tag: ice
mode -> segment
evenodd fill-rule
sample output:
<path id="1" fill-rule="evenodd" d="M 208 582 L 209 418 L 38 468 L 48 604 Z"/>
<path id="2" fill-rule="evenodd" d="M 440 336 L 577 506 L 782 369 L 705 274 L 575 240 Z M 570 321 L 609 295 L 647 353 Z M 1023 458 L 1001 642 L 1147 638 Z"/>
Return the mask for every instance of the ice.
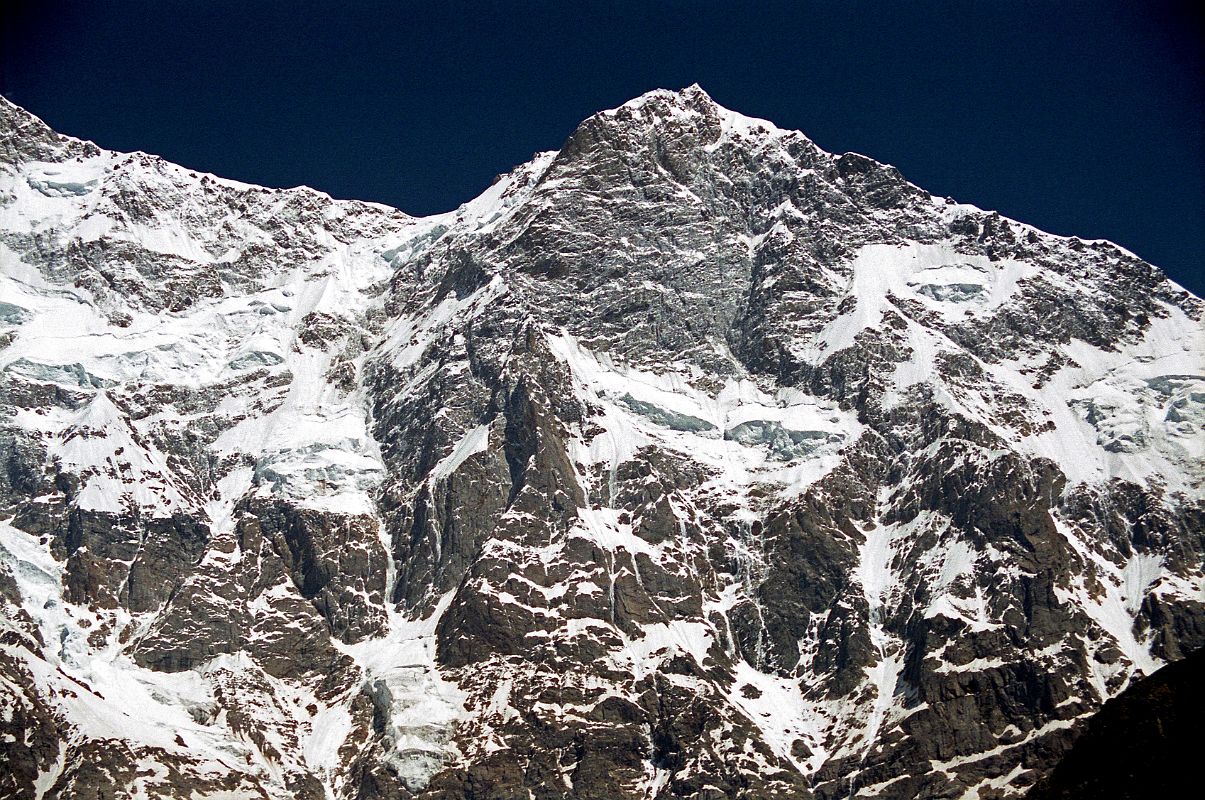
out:
<path id="1" fill-rule="evenodd" d="M 212 447 L 217 453 L 244 453 L 255 458 L 263 492 L 293 498 L 300 506 L 369 514 L 372 505 L 366 493 L 380 481 L 384 470 L 378 448 L 367 428 L 367 411 L 358 395 L 344 395 L 324 379 L 331 357 L 321 353 L 290 353 L 287 363 L 293 377 L 281 403 L 267 415 L 247 418 L 221 434 Z"/>
<path id="2" fill-rule="evenodd" d="M 385 343 L 369 357 L 389 359 L 411 381 L 443 366 L 426 364 L 428 347 L 506 296 L 525 276 L 496 276 L 467 296 L 432 297 L 436 284 L 419 287 L 402 314 L 388 317 L 380 289 L 422 255 L 466 232 L 493 237 L 534 194 L 559 190 L 546 174 L 556 153 L 542 153 L 457 210 L 349 245 L 327 230 L 315 238 L 316 249 L 245 275 L 244 259 L 278 243 L 239 212 L 196 226 L 203 182 L 259 194 L 259 189 L 191 173 L 141 154 L 28 164 L 0 173 L 0 227 L 13 241 L 102 240 L 169 257 L 150 259 L 197 275 L 216 276 L 190 307 L 156 314 L 95 292 L 84 281 L 54 283 L 54 270 L 26 262 L 0 243 L 0 325 L 21 326 L 0 354 L 6 380 L 54 383 L 71 400 L 62 407 L 17 410 L 11 420 L 81 481 L 78 508 L 161 516 L 187 505 L 210 523 L 214 538 L 231 537 L 240 503 L 252 494 L 342 514 L 376 514 L 375 497 L 386 470 L 373 436 L 368 397 L 354 382 L 330 380 L 367 367 L 362 351 L 375 338 Z M 765 563 L 764 543 L 751 524 L 774 503 L 791 501 L 846 457 L 840 451 L 866 433 L 855 413 L 740 369 L 721 388 L 685 362 L 662 364 L 662 372 L 626 364 L 620 354 L 587 348 L 565 330 L 547 338 L 592 419 L 570 429 L 570 461 L 587 496 L 570 533 L 599 543 L 613 580 L 581 580 L 578 594 L 613 595 L 625 552 L 660 560 L 689 538 L 690 492 L 720 499 L 739 578 L 704 599 L 705 609 L 730 610 L 743 597 L 755 602 Z M 366 691 L 386 738 L 390 763 L 411 791 L 460 754 L 451 735 L 466 718 L 465 695 L 434 661 L 434 631 L 452 596 L 441 597 L 435 612 L 421 621 L 389 608 L 387 634 L 355 645 L 333 644 L 363 668 L 362 677 L 336 698 L 319 699 L 300 686 L 266 676 L 248 655 L 218 656 L 203 668 L 167 675 L 142 669 L 123 655 L 121 635 L 139 636 L 152 621 L 117 610 L 95 613 L 62 598 L 62 568 L 38 540 L 0 522 L 0 561 L 16 578 L 47 643 L 45 659 L 30 655 L 31 670 L 58 713 L 79 735 L 117 738 L 251 771 L 283 795 L 280 765 L 200 711 L 212 707 L 221 681 L 255 680 L 270 688 L 255 722 L 285 759 L 301 759 L 329 784 L 353 729 L 351 700 Z M 1120 342 L 1116 352 L 1075 340 L 1057 346 L 1067 363 L 1036 387 L 1031 364 L 975 362 L 988 376 L 982 387 L 958 392 L 935 369 L 939 356 L 959 350 L 939 327 L 908 320 L 903 334 L 912 356 L 897 367 L 883 401 L 888 409 L 920 382 L 933 382 L 936 401 L 985 424 L 1025 454 L 1054 458 L 1073 483 L 1105 483 L 1115 476 L 1199 495 L 1205 454 L 1205 350 L 1197 321 L 1166 305 L 1140 342 Z M 760 643 L 734 664 L 730 707 L 750 717 L 776 755 L 812 775 L 836 748 L 837 755 L 866 754 L 903 715 L 898 690 L 903 669 L 903 646 L 886 628 L 902 598 L 896 556 L 922 534 L 934 534 L 939 543 L 921 557 L 928 605 L 916 610 L 961 620 L 972 633 L 996 627 L 975 577 L 984 559 L 993 557 L 949 530 L 949 521 L 924 513 L 906 525 L 864 525 L 852 590 L 865 602 L 874 659 L 847 707 L 804 699 L 810 686 L 760 671 L 766 655 Z M 978 319 L 1005 307 L 1025 285 L 1063 280 L 1036 267 L 913 242 L 860 248 L 846 274 L 847 310 L 795 349 L 814 364 L 851 345 L 902 304 L 946 323 Z M 1149 595 L 1205 598 L 1205 582 L 1170 574 L 1163 556 L 1139 551 L 1116 564 L 1060 520 L 1060 529 L 1089 569 L 1069 585 L 1058 587 L 1061 600 L 1084 608 L 1092 620 L 1090 650 L 1117 646 L 1126 656 L 1109 667 L 1090 659 L 1091 679 L 1103 699 L 1117 680 L 1159 666 L 1133 620 Z M 618 468 L 650 446 L 692 460 L 705 478 L 669 501 L 681 525 L 681 542 L 654 545 L 636 535 L 617 504 Z M 680 93 L 655 91 L 603 116 L 656 114 L 686 126 L 719 118 L 719 136 L 702 147 L 713 154 L 729 143 L 763 147 L 791 133 L 715 106 L 696 85 Z M 640 678 L 682 653 L 702 664 L 717 645 L 709 623 L 665 617 L 609 658 Z M 228 471 L 197 497 L 195 481 L 182 479 L 160 448 L 162 430 L 195 423 L 212 440 L 204 454 Z M 805 214 L 788 199 L 765 214 L 772 226 L 727 239 L 752 259 L 768 240 L 787 245 Z M 114 193 L 149 185 L 180 200 L 179 209 L 156 209 L 146 220 L 95 212 Z M 492 428 L 470 424 L 429 473 L 433 483 L 450 477 L 487 450 Z M 1002 424 L 990 392 L 1013 392 L 1021 409 L 1043 424 L 1023 433 Z M 301 335 L 309 314 L 332 316 L 351 331 L 349 340 L 314 342 Z M 511 706 L 514 681 L 499 680 L 488 701 L 489 713 L 505 721 L 517 713 Z M 611 620 L 564 620 L 568 635 L 614 634 L 614 605 Z M 142 763 L 133 796 L 150 795 L 162 768 Z M 270 203 L 283 214 L 300 195 L 308 209 L 320 194 L 272 192 Z M 385 526 L 376 526 L 387 554 L 387 587 L 392 595 L 398 570 Z M 243 552 L 211 548 L 206 567 L 237 566 Z M 249 603 L 253 612 L 268 610 L 271 599 L 291 591 L 285 580 Z M 1002 662 L 939 663 L 937 673 L 990 669 Z M 946 221 L 979 211 L 934 200 Z M 142 264 L 113 264 L 118 279 L 138 280 Z M 983 780 L 982 790 L 1007 787 L 1018 772 Z M 342 219 L 347 205 L 322 204 L 324 221 Z M 63 765 L 53 765 L 37 779 L 45 793 Z M 685 203 L 702 202 L 692 188 L 672 186 Z M 936 764 L 953 771 L 985 754 Z M 835 720 L 857 719 L 853 730 L 834 733 Z M 567 585 L 541 589 L 547 599 L 568 593 Z M 803 739 L 813 755 L 797 758 L 794 743 Z M 654 790 L 668 783 L 668 770 L 650 778 Z M 486 542 L 487 553 L 508 551 L 497 539 Z M 298 737 L 287 742 L 278 727 L 287 723 Z"/>
<path id="3" fill-rule="evenodd" d="M 19 358 L 6 365 L 3 372 L 15 374 L 33 381 L 65 384 L 85 388 L 102 388 L 114 386 L 114 382 L 89 373 L 81 363 L 63 364 L 43 364 L 24 358 Z"/>
<path id="4" fill-rule="evenodd" d="M 88 194 L 96 190 L 104 179 L 108 168 L 108 159 L 103 156 L 81 161 L 67 161 L 56 163 L 34 163 L 27 166 L 27 181 L 30 186 L 47 197 L 76 197 Z"/>
<path id="5" fill-rule="evenodd" d="M 387 760 L 411 790 L 421 789 L 432 775 L 458 754 L 451 737 L 456 724 L 466 713 L 464 706 L 467 695 L 454 683 L 442 676 L 435 662 L 435 629 L 452 600 L 453 592 L 440 599 L 434 611 L 425 619 L 411 621 L 392 608 L 388 608 L 389 626 L 386 636 L 350 645 L 333 642 L 336 646 L 354 658 L 364 671 L 366 684 L 377 707 L 383 715 L 386 734 L 391 750 Z M 323 727 L 321 741 L 311 738 L 307 755 L 317 763 L 335 763 L 337 749 L 343 743 L 335 731 Z"/>
<path id="6" fill-rule="evenodd" d="M 973 300 L 984 293 L 985 288 L 982 284 L 974 283 L 952 283 L 948 284 L 911 284 L 920 295 L 930 298 L 939 302 L 952 302 L 959 303 Z"/>
<path id="7" fill-rule="evenodd" d="M 236 371 L 241 370 L 275 366 L 284 362 L 284 358 L 276 353 L 262 350 L 253 350 L 237 357 L 228 363 L 229 368 Z"/>
<path id="8" fill-rule="evenodd" d="M 0 324 L 7 325 L 19 325 L 28 320 L 31 315 L 28 310 L 18 305 L 12 303 L 0 301 Z"/>
<path id="9" fill-rule="evenodd" d="M 618 402 L 637 414 L 656 424 L 676 431 L 689 432 L 699 432 L 715 430 L 715 425 L 707 421 L 689 415 L 663 409 L 653 404 L 636 399 L 628 392 L 618 398 Z"/>
<path id="10" fill-rule="evenodd" d="M 788 461 L 809 456 L 825 443 L 843 441 L 842 435 L 825 431 L 794 430 L 784 427 L 779 421 L 751 420 L 735 426 L 725 431 L 724 437 L 748 446 L 766 445 L 772 457 L 781 461 Z"/>

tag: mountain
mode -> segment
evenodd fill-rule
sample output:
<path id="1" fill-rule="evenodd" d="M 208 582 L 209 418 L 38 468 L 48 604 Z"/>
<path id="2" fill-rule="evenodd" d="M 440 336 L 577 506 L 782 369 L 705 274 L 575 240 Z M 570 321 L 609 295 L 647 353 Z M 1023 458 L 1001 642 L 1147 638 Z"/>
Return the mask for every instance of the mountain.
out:
<path id="1" fill-rule="evenodd" d="M 423 218 L 306 189 L 271 190 L 199 174 L 143 153 L 118 154 L 58 134 L 6 100 L 0 108 L 0 592 L 5 600 L 0 632 L 0 795 L 24 798 L 909 798 L 1018 797 L 1052 769 L 1101 706 L 1140 677 L 1205 646 L 1205 305 L 1141 259 L 1108 242 L 1058 237 L 922 190 L 870 157 L 826 154 L 803 135 L 725 110 L 696 88 L 653 92 L 583 121 L 558 152 L 540 153 L 454 212 Z"/>

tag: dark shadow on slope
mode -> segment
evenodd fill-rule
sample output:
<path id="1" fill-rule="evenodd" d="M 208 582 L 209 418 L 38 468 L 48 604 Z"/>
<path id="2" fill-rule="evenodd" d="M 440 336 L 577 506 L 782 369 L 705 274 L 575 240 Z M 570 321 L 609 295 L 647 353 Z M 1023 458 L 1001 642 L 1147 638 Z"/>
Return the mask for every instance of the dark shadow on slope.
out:
<path id="1" fill-rule="evenodd" d="M 1127 800 L 1178 796 L 1199 777 L 1201 746 L 1199 727 L 1205 716 L 1205 648 L 1169 665 L 1130 686 L 1118 696 L 1108 701 L 1089 722 L 1086 730 L 1051 773 L 1035 785 L 1027 796 L 1028 800 L 1077 800 L 1081 798 Z"/>

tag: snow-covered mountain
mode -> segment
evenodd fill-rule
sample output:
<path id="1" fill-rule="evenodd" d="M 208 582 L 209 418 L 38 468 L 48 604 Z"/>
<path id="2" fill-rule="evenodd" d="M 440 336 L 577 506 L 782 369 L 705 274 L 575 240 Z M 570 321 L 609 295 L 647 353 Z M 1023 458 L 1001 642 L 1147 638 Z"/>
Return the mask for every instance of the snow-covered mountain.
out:
<path id="1" fill-rule="evenodd" d="M 824 153 L 803 135 L 725 110 L 696 88 L 653 92 L 584 121 L 559 152 L 539 154 L 453 213 L 424 218 L 311 191 L 253 187 L 58 135 L 26 112 L 0 99 L 0 755 L 0 795 L 25 798 L 960 798 L 1017 796 L 1051 769 L 1094 711 L 1136 677 L 1205 645 L 1205 304 L 1115 244 L 1058 237 L 924 191 L 868 157 Z"/>

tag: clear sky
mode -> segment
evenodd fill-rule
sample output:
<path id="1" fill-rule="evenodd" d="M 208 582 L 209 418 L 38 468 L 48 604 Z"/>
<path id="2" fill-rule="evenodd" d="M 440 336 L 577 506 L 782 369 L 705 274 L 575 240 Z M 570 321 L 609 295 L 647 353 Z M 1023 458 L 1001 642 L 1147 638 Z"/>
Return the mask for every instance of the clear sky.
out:
<path id="1" fill-rule="evenodd" d="M 1055 233 L 1112 239 L 1154 263 L 1200 295 L 1205 291 L 1205 75 L 1200 11 L 1168 0 L 1011 2 L 804 2 L 440 2 L 108 1 L 8 0 L 3 9 L 2 93 L 63 131 L 117 150 L 145 150 L 193 168 L 272 187 L 308 184 L 337 196 L 379 201 L 418 215 L 447 210 L 480 193 L 494 177 L 541 150 L 556 149 L 581 119 L 656 87 L 679 88 L 698 81 L 721 105 L 803 131 L 828 151 L 858 151 L 897 166 L 910 180 L 935 193 L 988 208 Z"/>

